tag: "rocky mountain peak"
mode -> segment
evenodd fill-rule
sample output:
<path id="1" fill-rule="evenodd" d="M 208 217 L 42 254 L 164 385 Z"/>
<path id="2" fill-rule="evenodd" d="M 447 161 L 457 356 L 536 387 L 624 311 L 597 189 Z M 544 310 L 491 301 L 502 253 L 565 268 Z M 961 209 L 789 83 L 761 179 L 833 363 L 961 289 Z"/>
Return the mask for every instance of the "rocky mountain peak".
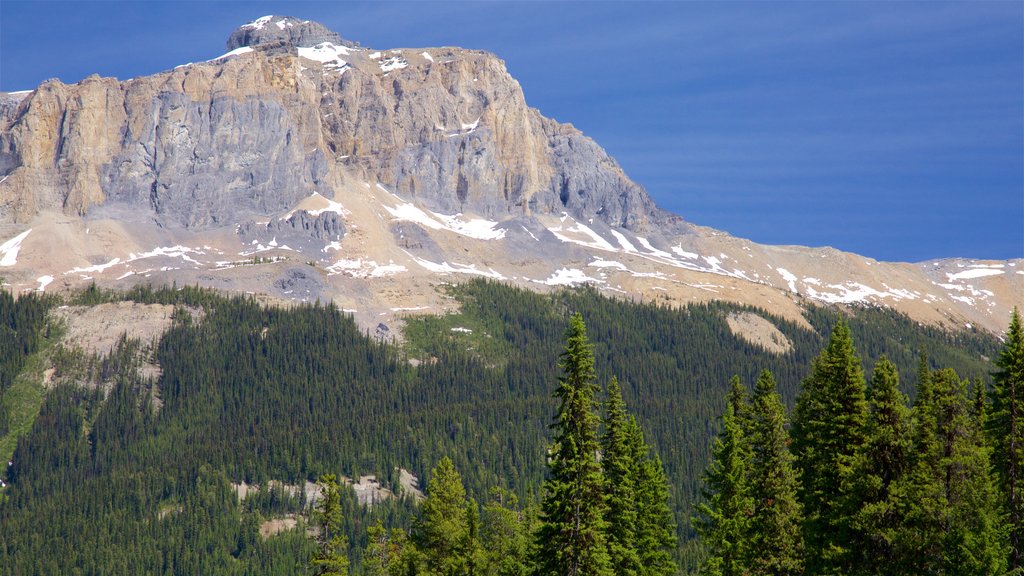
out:
<path id="1" fill-rule="evenodd" d="M 274 43 L 282 43 L 298 47 L 312 47 L 325 42 L 340 46 L 354 48 L 360 45 L 356 42 L 346 40 L 320 23 L 288 16 L 267 15 L 239 27 L 230 36 L 227 42 L 227 50 L 233 50 L 243 47 L 252 47 L 263 44 Z"/>

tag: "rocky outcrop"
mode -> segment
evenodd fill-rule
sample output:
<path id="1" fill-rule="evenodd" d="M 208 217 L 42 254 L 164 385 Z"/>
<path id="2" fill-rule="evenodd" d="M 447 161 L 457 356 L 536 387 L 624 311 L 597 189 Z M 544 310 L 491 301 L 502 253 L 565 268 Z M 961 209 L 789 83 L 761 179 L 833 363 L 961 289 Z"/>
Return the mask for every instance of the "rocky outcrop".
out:
<path id="1" fill-rule="evenodd" d="M 319 23 L 292 17 L 268 15 L 240 27 L 231 34 L 226 44 L 229 51 L 242 47 L 249 47 L 265 44 L 281 42 L 296 47 L 311 47 L 326 42 L 339 46 L 352 47 L 358 47 L 358 43 L 344 40 L 336 33 Z"/>
<path id="2" fill-rule="evenodd" d="M 0 212 L 0 218 L 24 222 L 41 210 L 60 210 L 73 215 L 124 206 L 165 226 L 201 229 L 231 225 L 256 216 L 278 214 L 315 190 L 328 194 L 341 173 L 384 184 L 388 189 L 444 213 L 473 212 L 492 218 L 567 212 L 580 219 L 597 218 L 609 225 L 640 231 L 680 224 L 681 220 L 657 209 L 643 189 L 631 181 L 597 144 L 570 126 L 548 120 L 526 104 L 521 88 L 494 54 L 455 48 L 375 51 L 361 49 L 315 22 L 271 15 L 241 27 L 228 40 L 228 48 L 254 47 L 250 52 L 129 81 L 92 77 L 75 86 L 49 81 L 7 114 L 0 142 Z"/>
<path id="3" fill-rule="evenodd" d="M 322 258 L 326 257 L 325 248 L 332 243 L 343 239 L 345 232 L 344 222 L 339 214 L 332 212 L 324 212 L 314 217 L 305 211 L 299 211 L 287 218 L 273 219 L 263 224 L 250 221 L 239 226 L 238 234 L 244 245 L 285 246 L 305 254 L 318 255 Z"/>

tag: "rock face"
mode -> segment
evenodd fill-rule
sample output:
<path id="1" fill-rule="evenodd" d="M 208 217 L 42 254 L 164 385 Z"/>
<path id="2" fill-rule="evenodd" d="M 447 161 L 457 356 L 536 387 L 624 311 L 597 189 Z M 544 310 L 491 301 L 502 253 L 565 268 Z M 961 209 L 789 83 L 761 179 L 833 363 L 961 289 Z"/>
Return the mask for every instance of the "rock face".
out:
<path id="1" fill-rule="evenodd" d="M 597 144 L 572 127 L 549 120 L 527 106 L 522 91 L 497 57 L 487 53 L 452 48 L 376 52 L 359 48 L 318 23 L 271 15 L 236 29 L 227 43 L 229 49 L 249 47 L 251 52 L 125 82 L 93 77 L 71 87 L 51 80 L 17 105 L 5 107 L 0 136 L 0 177 L 6 177 L 0 217 L 24 222 L 43 209 L 83 215 L 104 207 L 129 207 L 165 225 L 199 229 L 230 225 L 247 216 L 280 212 L 314 191 L 331 196 L 331 170 L 336 166 L 447 213 L 471 211 L 490 217 L 566 213 L 637 231 L 681 224 L 681 219 L 658 210 L 650 199 Z"/>

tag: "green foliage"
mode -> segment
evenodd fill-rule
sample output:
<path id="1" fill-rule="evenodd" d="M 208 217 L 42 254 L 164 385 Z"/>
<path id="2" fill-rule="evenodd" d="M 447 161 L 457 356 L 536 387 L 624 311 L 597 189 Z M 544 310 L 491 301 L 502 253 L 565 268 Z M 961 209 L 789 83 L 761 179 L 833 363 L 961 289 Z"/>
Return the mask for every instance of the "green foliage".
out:
<path id="1" fill-rule="evenodd" d="M 531 548 L 531 537 L 536 525 L 536 509 L 520 510 L 518 500 L 514 494 L 499 488 L 493 488 L 488 503 L 482 508 L 481 519 L 480 545 L 485 554 L 485 563 L 480 573 L 492 576 L 525 576 L 529 571 L 529 556 Z"/>
<path id="2" fill-rule="evenodd" d="M 665 466 L 668 494 L 653 498 L 671 516 L 688 520 L 728 390 L 724 384 L 734 372 L 751 382 L 762 368 L 773 370 L 784 402 L 793 402 L 800 380 L 836 321 L 834 311 L 808 309 L 811 331 L 763 312 L 793 343 L 792 353 L 769 355 L 733 336 L 724 318 L 740 308 L 721 302 L 678 309 L 606 298 L 591 289 L 539 294 L 478 280 L 449 289 L 461 312 L 452 316 L 408 319 L 407 350 L 370 338 L 334 306 L 302 305 L 286 309 L 264 308 L 251 298 L 227 298 L 197 287 L 137 287 L 124 294 L 88 289 L 78 303 L 123 300 L 174 305 L 174 327 L 154 345 L 123 342 L 114 353 L 101 358 L 45 346 L 48 327 L 40 323 L 41 346 L 31 355 L 12 347 L 0 363 L 19 355 L 18 379 L 54 367 L 55 378 L 84 385 L 38 392 L 38 419 L 26 421 L 0 511 L 0 573 L 105 573 L 300 574 L 314 550 L 302 526 L 265 538 L 253 531 L 262 522 L 298 512 L 299 502 L 274 496 L 270 479 L 299 485 L 328 469 L 353 477 L 373 472 L 396 492 L 399 466 L 421 477 L 446 454 L 460 471 L 469 498 L 487 501 L 490 488 L 502 488 L 523 503 L 518 513 L 528 529 L 546 468 L 547 425 L 557 407 L 550 388 L 560 375 L 556 359 L 571 311 L 584 314 L 595 357 L 596 382 L 618 375 L 623 399 Z M 914 351 L 926 346 L 938 363 L 972 376 L 984 376 L 1000 344 L 981 333 L 949 335 L 885 311 L 858 308 L 848 322 L 868 362 L 878 350 L 890 352 L 906 386 L 913 386 Z M 371 566 L 367 532 L 380 519 L 395 558 L 385 568 L 392 574 L 406 574 L 416 566 L 415 549 L 406 539 L 416 511 L 410 498 L 387 500 L 367 509 L 357 504 L 353 491 L 341 486 L 340 499 L 353 574 Z M 698 555 L 689 521 L 682 521 L 675 556 L 685 570 L 695 568 Z M 239 504 L 229 483 L 260 484 L 260 494 Z M 162 373 L 153 382 L 138 375 L 141 359 L 161 365 Z M 480 510 L 479 540 L 489 531 L 487 505 Z M 657 458 L 650 455 L 647 466 L 655 477 Z"/>
<path id="3" fill-rule="evenodd" d="M 553 425 L 554 437 L 548 459 L 549 476 L 544 485 L 545 493 L 542 504 L 541 526 L 537 533 L 536 574 L 547 576 L 584 574 L 598 576 L 611 573 L 606 542 L 605 504 L 603 496 L 603 478 L 597 456 L 599 448 L 595 374 L 593 352 L 582 317 L 578 312 L 571 317 L 561 358 L 562 375 L 555 395 L 561 402 Z"/>
<path id="4" fill-rule="evenodd" d="M 737 576 L 748 573 L 750 522 L 754 506 L 749 487 L 749 471 L 751 464 L 750 448 L 742 427 L 736 418 L 733 403 L 728 403 L 722 419 L 722 429 L 715 441 L 710 465 L 704 477 L 705 490 L 704 495 L 705 502 L 698 507 L 700 515 L 696 520 L 697 529 L 702 538 L 708 553 L 702 572 L 717 576 Z"/>
<path id="5" fill-rule="evenodd" d="M 875 366 L 868 394 L 869 411 L 866 426 L 865 441 L 857 457 L 854 474 L 854 489 L 846 496 L 852 500 L 848 508 L 857 509 L 854 520 L 855 536 L 851 544 L 853 561 L 865 574 L 889 574 L 899 557 L 893 546 L 893 535 L 902 528 L 903 518 L 899 511 L 898 493 L 894 492 L 894 486 L 908 473 L 912 448 L 910 431 L 911 419 L 906 396 L 899 391 L 899 377 L 895 366 L 884 357 Z"/>
<path id="6" fill-rule="evenodd" d="M 420 508 L 419 517 L 414 526 L 412 540 L 421 552 L 427 573 L 442 576 L 471 574 L 474 565 L 475 539 L 472 529 L 475 522 L 476 505 L 468 500 L 462 480 L 449 458 L 444 457 L 432 471 L 427 490 L 427 496 Z"/>
<path id="7" fill-rule="evenodd" d="M 1024 570 L 1024 334 L 1019 313 L 1016 307 L 1012 314 L 1004 345 L 995 362 L 997 370 L 993 375 L 992 402 L 986 423 L 989 441 L 993 447 L 992 460 L 1009 524 L 1010 538 L 1009 567 L 1013 570 Z"/>
<path id="8" fill-rule="evenodd" d="M 852 489 L 855 458 L 864 442 L 867 411 L 865 384 L 859 357 L 855 351 L 849 327 L 841 318 L 833 331 L 827 346 L 813 362 L 811 373 L 803 382 L 802 391 L 797 400 L 793 422 L 793 444 L 797 467 L 802 478 L 800 496 L 805 516 L 804 531 L 808 572 L 826 574 L 850 572 L 848 544 L 853 540 L 852 516 L 854 512 L 844 495 Z"/>
<path id="9" fill-rule="evenodd" d="M 637 539 L 637 474 L 640 463 L 630 446 L 627 428 L 630 422 L 617 380 L 613 377 L 608 387 L 605 405 L 604 433 L 601 438 L 601 467 L 604 475 L 608 549 L 614 573 L 621 576 L 638 574 L 641 568 L 640 559 L 636 549 Z"/>
<path id="10" fill-rule="evenodd" d="M 320 496 L 315 506 L 313 516 L 317 529 L 317 550 L 311 559 L 311 564 L 318 576 L 347 576 L 349 566 L 347 537 L 343 530 L 343 521 L 339 488 L 334 474 L 323 474 L 319 480 Z"/>
<path id="11" fill-rule="evenodd" d="M 775 380 L 770 371 L 765 370 L 758 378 L 751 403 L 747 435 L 751 453 L 748 484 L 753 507 L 747 540 L 750 553 L 749 574 L 776 575 L 799 574 L 803 567 L 802 509 L 797 497 L 799 484 L 794 465 L 794 459 L 789 450 L 789 438 L 786 428 L 785 409 L 777 392 Z"/>

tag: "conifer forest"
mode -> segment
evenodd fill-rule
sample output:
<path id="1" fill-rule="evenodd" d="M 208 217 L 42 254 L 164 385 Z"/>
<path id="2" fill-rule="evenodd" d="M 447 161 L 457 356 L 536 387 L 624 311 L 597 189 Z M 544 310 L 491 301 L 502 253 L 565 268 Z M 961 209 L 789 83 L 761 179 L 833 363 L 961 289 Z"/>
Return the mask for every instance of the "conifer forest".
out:
<path id="1" fill-rule="evenodd" d="M 720 302 L 677 307 L 609 298 L 588 287 L 540 294 L 481 280 L 444 288 L 459 305 L 456 314 L 407 317 L 400 339 L 369 334 L 332 304 L 311 303 L 284 308 L 192 287 L 136 288 L 124 293 L 91 288 L 71 298 L 0 293 L 0 535 L 0 575 L 61 574 L 204 574 L 500 575 L 1013 574 L 1024 571 L 1024 336 L 1016 311 L 1003 339 L 978 331 L 947 332 L 880 308 L 807 308 L 802 326 L 767 312 Z M 120 300 L 173 305 L 172 327 L 151 342 L 123 337 L 108 355 L 89 354 L 61 339 L 65 328 L 49 312 L 59 306 L 92 306 Z M 732 334 L 727 317 L 750 312 L 770 320 L 791 344 L 786 352 L 770 352 Z M 362 502 L 352 482 L 372 475 L 379 484 L 379 498 Z"/>

